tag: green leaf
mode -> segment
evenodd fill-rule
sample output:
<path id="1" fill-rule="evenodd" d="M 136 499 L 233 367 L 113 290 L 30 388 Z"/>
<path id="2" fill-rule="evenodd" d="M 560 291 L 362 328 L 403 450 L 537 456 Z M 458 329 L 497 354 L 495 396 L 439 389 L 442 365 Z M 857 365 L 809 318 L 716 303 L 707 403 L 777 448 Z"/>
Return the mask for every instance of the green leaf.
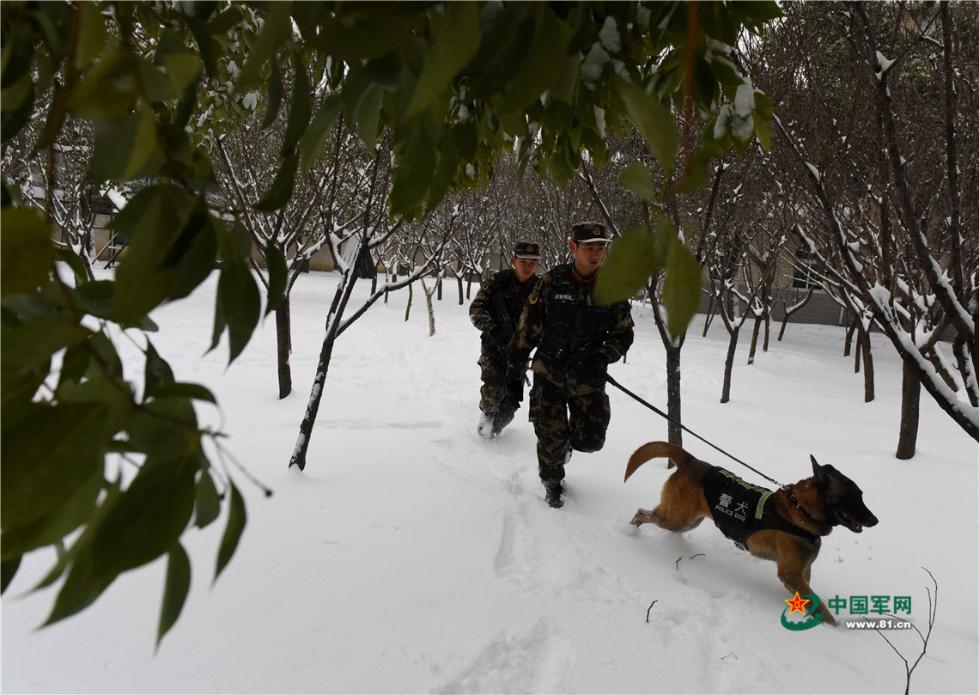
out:
<path id="1" fill-rule="evenodd" d="M 264 129 L 274 123 L 279 111 L 283 94 L 283 87 L 281 71 L 278 60 L 273 59 L 271 67 L 268 95 L 265 113 L 260 127 Z"/>
<path id="2" fill-rule="evenodd" d="M 11 109 L 5 100 L 3 103 L 2 114 L 0 114 L 0 141 L 6 143 L 18 134 L 31 118 L 33 111 L 35 94 L 33 82 L 28 74 L 24 78 L 29 89 L 18 108 Z"/>
<path id="3" fill-rule="evenodd" d="M 157 395 L 157 389 L 161 386 L 173 383 L 174 377 L 172 370 L 169 365 L 159 354 L 149 340 L 147 340 L 145 367 L 144 390 L 144 400 Z"/>
<path id="4" fill-rule="evenodd" d="M 91 334 L 89 330 L 75 323 L 65 316 L 56 314 L 36 317 L 26 317 L 15 325 L 3 324 L 2 329 L 3 340 L 0 344 L 0 371 L 5 379 L 14 375 L 21 370 L 41 364 L 46 365 L 51 355 L 61 349 L 83 341 Z"/>
<path id="5" fill-rule="evenodd" d="M 91 555 L 93 571 L 100 575 L 113 575 L 146 564 L 168 551 L 179 538 L 189 522 L 194 506 L 195 473 L 197 469 L 198 456 L 191 455 L 182 458 L 156 461 L 151 453 L 146 460 L 131 484 L 113 504 L 99 524 L 92 539 Z"/>
<path id="6" fill-rule="evenodd" d="M 353 17 L 327 18 L 321 22 L 318 45 L 321 50 L 332 56 L 351 61 L 376 58 L 385 54 L 398 47 L 410 36 L 415 23 L 406 18 L 399 21 L 393 21 L 389 18 Z"/>
<path id="7" fill-rule="evenodd" d="M 264 14 L 264 24 L 251 49 L 239 76 L 237 90 L 240 94 L 260 80 L 262 67 L 278 50 L 283 43 L 290 39 L 291 31 L 291 21 L 290 16 L 291 2 L 273 2 L 265 6 L 267 10 Z"/>
<path id="8" fill-rule="evenodd" d="M 285 257 L 278 244 L 273 241 L 269 243 L 266 249 L 266 256 L 269 280 L 265 313 L 266 316 L 278 307 L 286 288 L 288 277 L 288 270 Z"/>
<path id="9" fill-rule="evenodd" d="M 229 364 L 234 361 L 247 344 L 260 317 L 261 309 L 260 295 L 255 279 L 241 257 L 248 251 L 234 248 L 233 234 L 229 234 L 223 239 L 222 254 L 224 260 L 219 278 L 212 344 L 209 350 L 213 350 L 218 344 L 226 327 L 229 334 Z M 243 240 L 250 245 L 250 239 L 246 236 Z"/>
<path id="10" fill-rule="evenodd" d="M 228 522 L 219 547 L 214 582 L 218 578 L 234 554 L 236 550 L 247 521 L 247 516 L 244 501 L 236 486 L 229 481 L 231 493 Z"/>
<path id="11" fill-rule="evenodd" d="M 167 299 L 174 298 L 182 265 L 181 261 L 195 249 L 197 235 L 213 233 L 207 225 L 189 224 L 197 201 L 181 189 L 165 184 L 156 184 L 144 188 L 132 198 L 112 222 L 112 228 L 127 240 L 128 246 L 116 274 L 116 309 L 120 322 L 129 323 L 137 321 Z M 202 262 L 209 267 L 205 254 L 190 255 L 188 263 L 195 266 Z"/>
<path id="12" fill-rule="evenodd" d="M 117 45 L 108 44 L 94 67 L 82 77 L 69 98 L 69 110 L 75 115 L 85 118 L 109 120 L 119 118 L 129 111 L 139 96 L 140 81 L 137 77 L 138 70 L 135 58 L 125 49 Z"/>
<path id="13" fill-rule="evenodd" d="M 499 109 L 499 113 L 506 113 L 516 110 L 521 110 L 539 98 L 542 94 L 555 79 L 555 63 L 563 64 L 565 52 L 573 30 L 568 25 L 557 18 L 548 6 L 544 5 L 536 33 L 519 72 L 510 83 Z"/>
<path id="14" fill-rule="evenodd" d="M 56 543 L 68 535 L 91 518 L 103 483 L 101 472 L 95 472 L 90 480 L 82 485 L 73 496 L 48 515 L 24 526 L 4 530 L 2 538 L 3 556 L 5 560 L 13 556 Z"/>
<path id="15" fill-rule="evenodd" d="M 220 515 L 220 499 L 211 476 L 207 470 L 202 468 L 196 488 L 195 505 L 195 525 L 199 528 L 204 528 L 214 521 Z"/>
<path id="16" fill-rule="evenodd" d="M 754 93 L 754 100 L 753 121 L 755 128 L 755 133 L 760 143 L 765 151 L 771 151 L 772 139 L 771 123 L 773 115 L 773 108 L 771 102 L 765 94 L 756 90 Z"/>
<path id="17" fill-rule="evenodd" d="M 340 111 L 342 103 L 339 95 L 333 94 L 326 98 L 313 120 L 303 135 L 300 143 L 301 165 L 304 170 L 308 168 L 317 161 L 327 141 L 327 134 Z"/>
<path id="18" fill-rule="evenodd" d="M 381 109 L 383 98 L 383 91 L 376 85 L 369 85 L 362 95 L 353 111 L 352 117 L 358 128 L 359 135 L 369 149 L 374 149 L 377 140 Z"/>
<path id="19" fill-rule="evenodd" d="M 416 125 L 412 132 L 396 153 L 396 166 L 392 175 L 392 188 L 388 199 L 392 214 L 414 215 L 418 206 L 422 202 L 432 180 L 435 167 L 434 147 L 423 134 L 421 128 Z"/>
<path id="20" fill-rule="evenodd" d="M 87 544 L 77 551 L 67 577 L 58 594 L 51 612 L 43 625 L 48 626 L 75 614 L 92 604 L 116 578 L 117 574 L 96 573 L 91 555 Z M 59 562 L 35 590 L 53 583 L 67 567 Z"/>
<path id="21" fill-rule="evenodd" d="M 50 230 L 44 218 L 35 211 L 25 207 L 4 207 L 0 213 L 0 226 L 2 230 L 0 237 L 0 258 L 3 270 L 0 274 L 0 293 L 5 297 L 13 293 L 28 292 L 44 283 L 53 269 L 56 251 L 50 239 Z"/>
<path id="22" fill-rule="evenodd" d="M 630 119 L 639 130 L 664 172 L 664 178 L 668 178 L 673 170 L 679 146 L 679 138 L 673 118 L 670 112 L 658 99 L 632 84 L 619 80 L 617 84 L 619 94 L 624 102 Z"/>
<path id="23" fill-rule="evenodd" d="M 288 204 L 293 192 L 299 159 L 298 155 L 294 152 L 283 157 L 280 167 L 269 189 L 262 198 L 253 207 L 257 210 L 267 212 L 277 210 Z"/>
<path id="24" fill-rule="evenodd" d="M 553 83 L 551 87 L 551 91 L 554 98 L 570 105 L 575 103 L 575 95 L 577 90 L 581 59 L 577 53 L 574 53 L 564 58 Z"/>
<path id="25" fill-rule="evenodd" d="M 439 150 L 439 161 L 429 191 L 426 208 L 426 214 L 430 214 L 441 202 L 448 191 L 458 168 L 459 156 L 452 138 L 443 138 Z"/>
<path id="26" fill-rule="evenodd" d="M 638 162 L 634 162 L 623 169 L 619 177 L 619 182 L 634 193 L 641 199 L 648 202 L 655 202 L 654 184 L 651 173 L 646 166 Z"/>
<path id="27" fill-rule="evenodd" d="M 480 30 L 477 4 L 468 2 L 446 3 L 444 15 L 432 13 L 432 41 L 428 49 L 421 73 L 416 83 L 411 100 L 404 115 L 407 118 L 419 113 L 450 85 L 456 74 L 463 69 L 479 48 Z"/>
<path id="28" fill-rule="evenodd" d="M 694 256 L 679 239 L 668 221 L 662 220 L 657 226 L 657 235 L 668 235 L 671 241 L 666 266 L 666 276 L 662 291 L 662 298 L 667 314 L 667 327 L 671 336 L 675 339 L 683 335 L 700 304 L 702 268 Z"/>
<path id="29" fill-rule="evenodd" d="M 165 160 L 152 110 L 144 104 L 137 112 L 114 120 L 97 122 L 95 129 L 95 146 L 90 165 L 90 175 L 98 181 L 115 180 L 126 180 L 155 174 L 164 164 Z"/>
<path id="30" fill-rule="evenodd" d="M 163 34 L 160 39 L 156 56 L 156 61 L 164 68 L 164 75 L 168 82 L 172 96 L 177 96 L 185 93 L 189 88 L 196 87 L 195 83 L 199 80 L 202 70 L 202 61 L 195 52 L 189 49 L 180 33 L 169 28 Z"/>
<path id="31" fill-rule="evenodd" d="M 216 405 L 217 401 L 212 392 L 204 386 L 199 384 L 186 382 L 171 382 L 173 383 L 164 384 L 157 386 L 154 391 L 154 397 L 158 399 L 168 398 L 191 399 L 206 401 Z"/>
<path id="32" fill-rule="evenodd" d="M 27 525 L 56 511 L 96 474 L 101 473 L 107 434 L 105 430 L 105 409 L 102 405 L 82 404 L 69 404 L 54 406 L 34 404 L 21 419 L 3 423 L 2 450 L 3 465 L 0 469 L 0 496 L 0 524 L 4 530 Z"/>
<path id="33" fill-rule="evenodd" d="M 311 104 L 310 99 L 311 89 L 306 67 L 299 53 L 293 53 L 294 77 L 289 115 L 281 151 L 283 155 L 294 154 L 296 147 L 309 124 L 311 116 Z"/>
<path id="34" fill-rule="evenodd" d="M 200 435 L 197 429 L 196 415 L 191 401 L 185 396 L 164 397 L 158 396 L 133 414 L 128 429 L 128 446 L 130 450 L 142 452 L 153 456 L 155 461 L 175 459 L 184 460 L 200 454 Z"/>
<path id="35" fill-rule="evenodd" d="M 72 294 L 75 306 L 86 313 L 103 318 L 110 318 L 113 311 L 115 291 L 114 282 L 110 280 L 104 280 L 90 281 L 78 275 L 79 270 L 84 274 L 84 267 L 75 268 L 77 288 Z M 74 253 L 64 253 L 61 257 L 72 256 L 78 258 Z M 81 266 L 81 262 L 79 258 L 79 266 Z"/>
<path id="36" fill-rule="evenodd" d="M 9 560 L 5 560 L 0 563 L 0 594 L 4 593 L 16 574 L 21 562 L 22 556 L 18 556 Z"/>
<path id="37" fill-rule="evenodd" d="M 649 278 L 661 264 L 662 260 L 657 253 L 654 239 L 647 226 L 643 225 L 628 230 L 612 243 L 607 260 L 599 271 L 596 281 L 593 296 L 596 304 L 605 305 L 629 299 L 647 284 Z"/>
<path id="38" fill-rule="evenodd" d="M 58 580 L 69 566 L 88 551 L 91 539 L 98 524 L 120 493 L 120 479 L 105 486 L 105 493 L 100 505 L 96 507 L 79 537 L 75 541 L 70 549 L 66 551 L 63 541 L 57 541 L 53 545 L 57 555 L 56 563 L 37 585 L 32 588 L 32 592 L 46 588 Z M 91 588 L 93 579 L 89 577 L 81 577 L 87 581 L 78 584 L 67 593 L 74 591 L 76 599 L 79 593 L 77 589 L 86 582 Z M 64 617 L 84 607 L 84 605 L 69 611 Z M 65 587 L 62 587 L 61 594 L 65 594 Z M 65 602 L 71 605 L 70 599 Z"/>
<path id="39" fill-rule="evenodd" d="M 16 110 L 25 104 L 32 97 L 33 91 L 33 83 L 30 73 L 24 73 L 18 80 L 11 85 L 3 88 L 0 92 L 0 98 L 3 104 L 3 110 L 7 112 Z"/>
<path id="40" fill-rule="evenodd" d="M 761 27 L 766 22 L 784 15 L 777 3 L 772 0 L 742 0 L 729 5 L 733 15 L 743 21 L 747 27 L 756 29 Z"/>
<path id="41" fill-rule="evenodd" d="M 178 541 L 169 552 L 164 593 L 161 609 L 156 646 L 158 648 L 165 634 L 173 627 L 181 612 L 190 588 L 191 574 L 191 568 L 188 555 L 182 546 Z"/>

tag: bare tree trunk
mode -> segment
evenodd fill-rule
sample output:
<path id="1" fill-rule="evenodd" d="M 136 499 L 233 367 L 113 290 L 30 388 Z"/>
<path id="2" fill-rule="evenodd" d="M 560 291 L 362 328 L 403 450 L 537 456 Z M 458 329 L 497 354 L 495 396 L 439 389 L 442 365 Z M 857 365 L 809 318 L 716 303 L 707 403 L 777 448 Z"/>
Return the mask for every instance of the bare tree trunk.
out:
<path id="1" fill-rule="evenodd" d="M 406 323 L 409 319 L 412 303 L 413 297 L 413 282 L 408 284 L 408 298 L 405 313 L 404 320 Z"/>
<path id="2" fill-rule="evenodd" d="M 436 280 L 436 287 L 437 297 L 436 297 L 438 301 L 442 301 L 443 297 L 443 279 L 441 273 Z"/>
<path id="3" fill-rule="evenodd" d="M 918 374 L 918 369 L 912 360 L 906 357 L 903 361 L 903 368 L 901 414 L 899 440 L 896 453 L 896 457 L 901 460 L 907 460 L 914 457 L 918 432 L 921 383 Z"/>
<path id="4" fill-rule="evenodd" d="M 845 335 L 844 349 L 843 356 L 846 357 L 850 355 L 851 351 L 852 336 L 857 327 L 857 323 L 855 320 L 848 328 Z"/>
<path id="5" fill-rule="evenodd" d="M 733 368 L 733 363 L 737 344 L 740 330 L 740 326 L 733 329 L 730 333 L 729 344 L 725 361 L 724 374 L 721 399 L 720 402 L 725 403 L 729 402 L 730 398 L 731 380 Z"/>
<path id="6" fill-rule="evenodd" d="M 461 307 L 464 303 L 464 294 L 463 279 L 461 275 L 456 276 L 458 287 L 458 297 L 459 295 L 458 303 Z"/>
<path id="7" fill-rule="evenodd" d="M 766 309 L 764 316 L 764 325 L 763 344 L 762 348 L 763 352 L 767 352 L 769 348 L 770 332 L 770 312 Z"/>
<path id="8" fill-rule="evenodd" d="M 681 375 L 681 348 L 672 345 L 666 348 L 667 379 L 668 409 L 669 420 L 668 427 L 668 437 L 669 443 L 678 446 L 682 446 Z"/>
<path id="9" fill-rule="evenodd" d="M 763 317 L 759 316 L 755 318 L 754 326 L 753 326 L 747 363 L 749 365 L 753 365 L 756 352 L 758 337 Z"/>
<path id="10" fill-rule="evenodd" d="M 472 280 L 471 274 L 467 279 L 466 292 L 466 298 L 467 300 L 471 298 Z"/>
<path id="11" fill-rule="evenodd" d="M 813 294 L 813 290 L 810 288 L 805 299 L 789 310 L 783 299 L 783 307 L 784 315 L 779 333 L 777 339 L 777 341 L 781 342 L 783 338 L 786 327 L 792 314 L 801 309 L 809 302 Z"/>
<path id="12" fill-rule="evenodd" d="M 432 296 L 436 291 L 436 289 L 429 290 L 426 285 L 424 278 L 422 278 L 421 283 L 426 302 L 429 328 L 429 337 L 435 336 L 435 326 Z"/>
<path id="13" fill-rule="evenodd" d="M 781 342 L 783 338 L 785 330 L 789 320 L 789 315 L 786 313 L 783 318 L 778 336 L 776 341 Z"/>
<path id="14" fill-rule="evenodd" d="M 288 293 L 284 293 L 275 311 L 276 323 L 277 359 L 279 394 L 279 399 L 286 398 L 291 392 L 292 386 L 290 362 L 291 344 L 291 322 L 290 299 Z"/>
<path id="15" fill-rule="evenodd" d="M 959 385 L 953 376 L 946 367 L 937 351 L 937 346 L 933 344 L 927 348 L 927 351 L 923 350 L 924 355 L 933 366 L 937 374 L 953 392 L 959 391 Z"/>
<path id="16" fill-rule="evenodd" d="M 654 320 L 666 353 L 668 406 L 668 438 L 670 443 L 682 447 L 682 437 L 681 380 L 681 352 L 685 338 L 685 333 L 674 342 L 668 331 L 656 294 L 655 279 L 648 289 Z"/>
<path id="17" fill-rule="evenodd" d="M 873 361 L 871 347 L 870 333 L 861 328 L 861 334 L 858 340 L 860 346 L 860 350 L 863 354 L 864 370 L 865 403 L 873 401 L 875 397 Z"/>
<path id="18" fill-rule="evenodd" d="M 348 302 L 357 279 L 356 262 L 347 270 L 332 304 L 337 309 L 331 311 L 328 317 L 326 334 L 323 341 L 309 401 L 300 428 L 300 433 L 288 466 L 297 466 L 301 471 L 305 468 L 310 439 L 325 385 L 326 378 L 343 312 Z"/>
<path id="19" fill-rule="evenodd" d="M 702 337 L 706 337 L 711 323 L 713 319 L 714 313 L 714 307 L 715 297 L 711 294 L 707 312 L 705 316 L 704 326 L 703 328 Z"/>
<path id="20" fill-rule="evenodd" d="M 953 351 L 960 374 L 965 375 L 969 373 L 970 363 L 966 356 L 965 341 L 961 336 L 957 336 L 953 342 Z M 973 389 L 969 388 L 966 383 L 966 390 L 970 403 L 975 407 L 979 407 L 979 399 Z"/>

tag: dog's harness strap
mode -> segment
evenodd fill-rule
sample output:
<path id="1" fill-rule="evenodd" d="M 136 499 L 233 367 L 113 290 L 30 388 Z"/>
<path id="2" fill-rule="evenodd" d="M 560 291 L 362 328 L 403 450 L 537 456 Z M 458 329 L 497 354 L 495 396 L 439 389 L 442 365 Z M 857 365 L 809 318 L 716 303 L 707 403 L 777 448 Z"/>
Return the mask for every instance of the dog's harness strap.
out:
<path id="1" fill-rule="evenodd" d="M 606 377 L 607 383 L 611 384 L 635 400 L 659 415 L 669 422 L 678 426 L 685 431 L 714 449 L 778 486 L 783 487 L 778 481 L 764 474 L 732 454 L 717 446 L 680 423 L 670 418 L 668 414 L 646 401 L 628 389 L 623 386 L 610 375 Z"/>
<path id="2" fill-rule="evenodd" d="M 755 519 L 760 520 L 763 516 L 765 505 L 768 499 L 773 493 L 773 491 L 765 491 L 760 497 L 756 506 L 755 515 Z"/>

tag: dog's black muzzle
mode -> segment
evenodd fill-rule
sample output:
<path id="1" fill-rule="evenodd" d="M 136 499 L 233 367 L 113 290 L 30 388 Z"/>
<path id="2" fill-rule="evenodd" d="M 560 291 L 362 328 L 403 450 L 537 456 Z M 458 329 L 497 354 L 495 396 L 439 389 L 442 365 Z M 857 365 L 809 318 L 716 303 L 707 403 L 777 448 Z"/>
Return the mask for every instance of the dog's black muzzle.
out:
<path id="1" fill-rule="evenodd" d="M 865 507 L 860 513 L 854 513 L 844 510 L 834 510 L 835 519 L 838 524 L 846 527 L 854 533 L 861 533 L 864 527 L 872 527 L 878 524 L 878 518 Z"/>

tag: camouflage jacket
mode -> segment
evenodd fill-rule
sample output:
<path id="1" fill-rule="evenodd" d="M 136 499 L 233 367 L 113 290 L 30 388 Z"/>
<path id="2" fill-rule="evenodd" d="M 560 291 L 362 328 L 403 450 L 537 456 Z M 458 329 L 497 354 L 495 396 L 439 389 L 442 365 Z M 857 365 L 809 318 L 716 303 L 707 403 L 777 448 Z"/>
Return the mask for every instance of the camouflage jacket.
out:
<path id="1" fill-rule="evenodd" d="M 532 349 L 537 348 L 532 366 L 533 371 L 555 384 L 573 389 L 580 387 L 600 388 L 604 387 L 607 364 L 619 360 L 631 346 L 634 337 L 633 326 L 629 303 L 624 301 L 609 305 L 593 305 L 591 296 L 594 278 L 583 279 L 576 274 L 570 264 L 556 266 L 544 275 L 528 299 L 520 318 L 510 351 L 511 365 L 525 365 Z"/>
<path id="2" fill-rule="evenodd" d="M 469 315 L 472 323 L 482 334 L 482 345 L 484 354 L 490 354 L 505 361 L 508 347 L 525 303 L 539 280 L 536 276 L 521 284 L 517 281 L 514 269 L 505 269 L 498 272 L 483 282 L 469 309 Z"/>

